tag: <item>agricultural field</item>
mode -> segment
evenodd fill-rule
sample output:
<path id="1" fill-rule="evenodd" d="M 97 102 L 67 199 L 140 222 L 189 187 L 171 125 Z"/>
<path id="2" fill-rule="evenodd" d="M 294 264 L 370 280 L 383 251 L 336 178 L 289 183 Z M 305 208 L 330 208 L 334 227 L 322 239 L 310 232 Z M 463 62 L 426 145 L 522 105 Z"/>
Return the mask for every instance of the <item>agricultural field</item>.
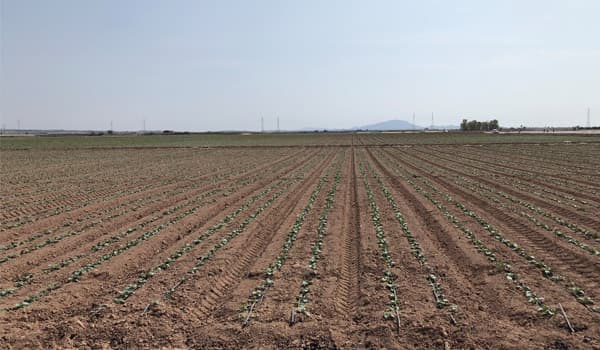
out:
<path id="1" fill-rule="evenodd" d="M 445 133 L 364 133 L 344 134 L 323 133 L 292 135 L 206 135 L 59 137 L 6 137 L 0 139 L 0 338 L 4 349 L 47 348 L 244 348 L 531 349 L 600 349 L 600 136 L 504 135 Z"/>

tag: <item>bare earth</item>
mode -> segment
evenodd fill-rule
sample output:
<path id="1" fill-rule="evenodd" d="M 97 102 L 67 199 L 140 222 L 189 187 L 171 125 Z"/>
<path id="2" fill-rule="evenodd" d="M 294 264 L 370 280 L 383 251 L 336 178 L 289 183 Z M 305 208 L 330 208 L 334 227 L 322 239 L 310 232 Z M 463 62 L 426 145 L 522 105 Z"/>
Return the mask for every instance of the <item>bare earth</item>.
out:
<path id="1" fill-rule="evenodd" d="M 482 145 L 434 145 L 392 146 L 362 145 L 358 135 L 351 145 L 306 147 L 136 149 L 2 150 L 0 181 L 0 337 L 3 349 L 100 348 L 246 348 L 535 349 L 600 349 L 600 144 Z M 571 330 L 559 306 L 570 321 Z"/>

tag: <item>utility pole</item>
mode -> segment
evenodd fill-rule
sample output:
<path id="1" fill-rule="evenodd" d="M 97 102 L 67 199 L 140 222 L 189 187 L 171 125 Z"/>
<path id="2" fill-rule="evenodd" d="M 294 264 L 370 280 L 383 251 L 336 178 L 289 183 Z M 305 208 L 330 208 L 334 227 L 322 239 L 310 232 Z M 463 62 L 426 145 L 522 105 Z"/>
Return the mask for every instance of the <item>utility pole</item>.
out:
<path id="1" fill-rule="evenodd" d="M 111 119 L 110 124 L 110 130 L 112 133 L 113 129 L 113 122 Z"/>
<path id="2" fill-rule="evenodd" d="M 264 117 L 261 116 L 261 133 L 264 133 Z"/>
<path id="3" fill-rule="evenodd" d="M 20 130 L 20 120 L 17 120 L 17 130 Z"/>
<path id="4" fill-rule="evenodd" d="M 590 113 L 590 109 L 588 106 L 587 113 L 587 120 L 586 127 L 589 128 L 591 127 Z"/>
<path id="5" fill-rule="evenodd" d="M 144 118 L 143 120 L 143 131 L 145 134 L 146 130 L 146 122 Z"/>
<path id="6" fill-rule="evenodd" d="M 279 116 L 277 116 L 277 132 L 280 132 L 280 129 Z"/>
<path id="7" fill-rule="evenodd" d="M 431 120 L 431 130 L 435 129 L 434 128 L 434 114 L 432 111 Z"/>
<path id="8" fill-rule="evenodd" d="M 415 119 L 415 114 L 413 111 L 412 125 L 413 123 L 413 130 L 416 130 Z"/>

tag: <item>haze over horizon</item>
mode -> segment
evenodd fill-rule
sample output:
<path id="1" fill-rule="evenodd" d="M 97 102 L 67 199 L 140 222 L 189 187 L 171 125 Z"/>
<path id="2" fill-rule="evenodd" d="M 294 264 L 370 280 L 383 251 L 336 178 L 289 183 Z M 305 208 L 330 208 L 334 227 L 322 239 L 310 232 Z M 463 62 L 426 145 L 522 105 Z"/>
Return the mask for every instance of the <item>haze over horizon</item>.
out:
<path id="1" fill-rule="evenodd" d="M 461 119 L 499 119 L 501 126 L 585 126 L 588 106 L 592 112 L 592 125 L 600 125 L 600 10 L 600 2 L 592 0 L 566 1 L 326 1 L 92 1 L 58 0 L 54 1 L 0 0 L 0 123 L 8 128 L 36 129 L 108 129 L 112 119 L 115 130 L 140 130 L 144 119 L 148 130 L 259 130 L 261 115 L 265 121 L 265 129 L 275 129 L 277 115 L 284 130 L 308 127 L 339 129 L 398 119 L 410 122 L 415 111 L 417 125 L 430 126 L 433 111 L 436 125 L 458 125 Z"/>

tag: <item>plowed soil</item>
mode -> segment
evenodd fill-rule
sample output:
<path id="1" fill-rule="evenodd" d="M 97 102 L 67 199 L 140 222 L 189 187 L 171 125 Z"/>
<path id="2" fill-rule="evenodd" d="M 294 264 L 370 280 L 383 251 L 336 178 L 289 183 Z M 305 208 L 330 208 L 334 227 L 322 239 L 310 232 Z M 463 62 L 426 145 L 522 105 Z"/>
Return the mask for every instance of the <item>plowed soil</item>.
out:
<path id="1" fill-rule="evenodd" d="M 94 349 L 168 348 L 344 349 L 367 348 L 408 349 L 600 349 L 600 143 L 505 144 L 501 145 L 377 145 L 381 136 L 362 134 L 341 145 L 304 145 L 271 147 L 58 149 L 3 150 L 0 178 L 0 338 L 3 349 L 89 348 Z M 390 286 L 381 280 L 388 274 L 394 277 Z"/>

